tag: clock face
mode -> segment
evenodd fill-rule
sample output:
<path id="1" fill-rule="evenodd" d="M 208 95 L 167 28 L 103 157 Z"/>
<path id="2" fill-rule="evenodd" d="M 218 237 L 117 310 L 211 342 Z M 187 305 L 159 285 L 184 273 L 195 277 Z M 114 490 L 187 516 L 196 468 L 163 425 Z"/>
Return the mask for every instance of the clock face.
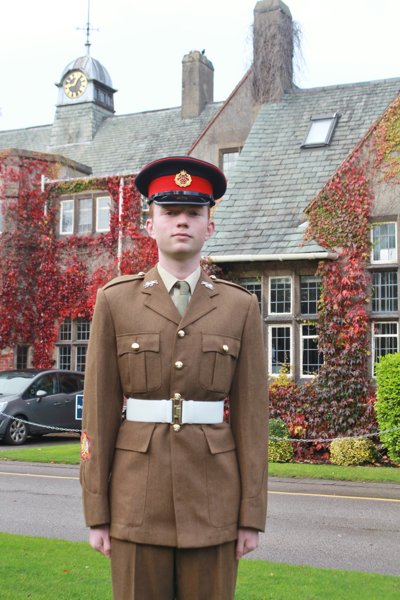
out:
<path id="1" fill-rule="evenodd" d="M 73 99 L 80 97 L 85 91 L 87 87 L 87 78 L 82 72 L 77 70 L 78 71 L 73 71 L 68 75 L 64 81 L 63 85 L 64 91 L 67 97 Z"/>

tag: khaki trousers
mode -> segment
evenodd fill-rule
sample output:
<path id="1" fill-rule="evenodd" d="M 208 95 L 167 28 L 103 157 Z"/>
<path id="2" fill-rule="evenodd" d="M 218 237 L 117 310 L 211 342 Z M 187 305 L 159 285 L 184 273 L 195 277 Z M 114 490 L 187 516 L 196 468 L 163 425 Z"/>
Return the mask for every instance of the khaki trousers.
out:
<path id="1" fill-rule="evenodd" d="M 111 561 L 113 596 L 114 600 L 233 600 L 234 596 L 238 563 L 235 557 L 235 541 L 219 545 L 196 549 L 176 548 L 138 544 L 111 538 Z"/>

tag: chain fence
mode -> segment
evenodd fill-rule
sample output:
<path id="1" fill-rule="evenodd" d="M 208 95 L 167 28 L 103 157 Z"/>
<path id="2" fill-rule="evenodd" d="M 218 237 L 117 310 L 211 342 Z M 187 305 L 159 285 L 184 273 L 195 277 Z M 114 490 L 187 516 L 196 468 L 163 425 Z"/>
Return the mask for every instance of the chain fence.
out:
<path id="1" fill-rule="evenodd" d="M 326 443 L 339 440 L 359 439 L 377 437 L 386 434 L 400 431 L 400 427 L 363 434 L 349 436 L 329 438 L 285 438 L 270 436 L 270 441 L 286 441 L 300 443 Z M 19 417 L 12 416 L 0 411 L 0 415 L 9 419 L 29 425 L 56 431 L 76 433 L 80 433 L 82 429 L 76 429 L 64 428 L 41 424 L 26 420 Z"/>
<path id="2" fill-rule="evenodd" d="M 14 421 L 23 423 L 31 426 L 35 426 L 46 429 L 64 432 L 80 433 L 82 429 L 76 429 L 62 428 L 60 427 L 41 424 L 23 419 L 19 417 L 12 416 L 0 411 L 0 415 Z"/>

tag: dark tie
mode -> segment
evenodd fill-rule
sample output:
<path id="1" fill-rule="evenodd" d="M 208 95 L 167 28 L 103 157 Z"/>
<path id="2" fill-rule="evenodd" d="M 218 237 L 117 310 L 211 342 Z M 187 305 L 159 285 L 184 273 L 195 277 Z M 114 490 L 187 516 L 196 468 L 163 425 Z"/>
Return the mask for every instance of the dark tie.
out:
<path id="1" fill-rule="evenodd" d="M 173 285 L 180 292 L 173 295 L 174 302 L 176 306 L 182 317 L 186 310 L 189 300 L 190 288 L 189 284 L 185 281 L 178 281 Z"/>

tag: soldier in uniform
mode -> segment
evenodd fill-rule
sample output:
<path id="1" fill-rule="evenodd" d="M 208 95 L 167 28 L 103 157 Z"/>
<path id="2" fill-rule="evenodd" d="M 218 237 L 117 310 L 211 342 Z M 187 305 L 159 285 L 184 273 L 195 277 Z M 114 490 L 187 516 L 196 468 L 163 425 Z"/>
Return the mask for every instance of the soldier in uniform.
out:
<path id="1" fill-rule="evenodd" d="M 160 262 L 146 274 L 118 277 L 99 290 L 92 323 L 85 377 L 83 429 L 81 447 L 81 476 L 85 515 L 92 547 L 111 558 L 113 594 L 116 600 L 233 600 L 238 559 L 257 547 L 259 531 L 264 530 L 266 511 L 267 399 L 266 371 L 260 313 L 256 297 L 235 284 L 208 276 L 200 267 L 201 247 L 214 231 L 209 209 L 226 191 L 225 175 L 214 165 L 189 157 L 171 157 L 151 162 L 137 175 L 136 186 L 150 203 L 150 217 L 146 225 L 149 235 L 157 241 Z M 229 399 L 229 421 L 224 416 L 224 402 Z M 126 402 L 126 419 L 121 417 Z"/>

